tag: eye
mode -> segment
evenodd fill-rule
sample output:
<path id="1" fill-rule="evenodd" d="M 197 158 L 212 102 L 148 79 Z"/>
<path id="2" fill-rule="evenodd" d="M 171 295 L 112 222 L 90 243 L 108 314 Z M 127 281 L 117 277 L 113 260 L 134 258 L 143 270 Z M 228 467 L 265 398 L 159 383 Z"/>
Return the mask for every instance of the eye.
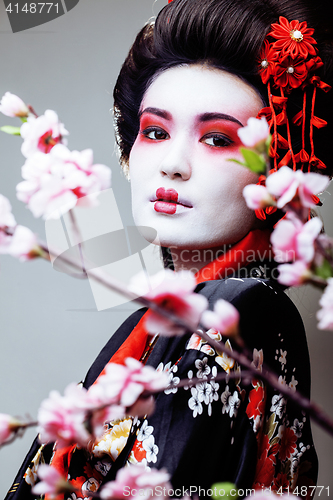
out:
<path id="1" fill-rule="evenodd" d="M 169 134 L 164 130 L 158 127 L 149 127 L 145 129 L 141 132 L 143 136 L 151 140 L 158 141 L 165 140 L 169 138 Z"/>
<path id="2" fill-rule="evenodd" d="M 232 140 L 225 136 L 221 134 L 216 133 L 212 133 L 206 135 L 200 139 L 200 142 L 204 143 L 212 147 L 226 147 L 232 144 L 233 142 Z"/>

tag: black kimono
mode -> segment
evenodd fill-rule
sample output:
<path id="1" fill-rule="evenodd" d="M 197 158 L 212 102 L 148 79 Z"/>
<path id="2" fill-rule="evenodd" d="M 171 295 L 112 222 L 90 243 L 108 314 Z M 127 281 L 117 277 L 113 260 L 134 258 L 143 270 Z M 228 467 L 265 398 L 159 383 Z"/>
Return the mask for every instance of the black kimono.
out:
<path id="1" fill-rule="evenodd" d="M 188 334 L 182 337 L 160 337 L 146 363 L 168 373 L 173 385 L 156 397 L 156 411 L 145 420 L 134 426 L 131 419 L 126 419 L 117 427 L 112 425 L 100 444 L 94 450 L 94 456 L 87 459 L 87 454 L 82 450 L 74 451 L 68 476 L 73 484 L 83 485 L 84 497 L 89 497 L 89 484 L 95 490 L 115 476 L 118 469 L 128 463 L 142 462 L 150 468 L 166 468 L 170 474 L 175 496 L 180 498 L 186 494 L 199 494 L 200 498 L 210 496 L 213 483 L 226 481 L 236 483 L 240 496 L 248 496 L 251 488 L 269 488 L 280 493 L 290 491 L 303 496 L 310 495 L 317 478 L 317 458 L 312 439 L 309 417 L 290 401 L 258 379 L 242 378 L 242 368 L 226 355 L 218 355 L 212 347 L 195 334 Z M 258 276 L 250 278 L 235 277 L 201 283 L 195 290 L 208 298 L 210 309 L 220 297 L 229 301 L 240 311 L 240 330 L 245 343 L 253 354 L 253 363 L 259 371 L 263 362 L 274 370 L 281 382 L 309 397 L 310 385 L 309 359 L 304 328 L 298 311 L 279 285 L 273 280 Z M 131 332 L 146 310 L 142 309 L 129 316 L 105 346 L 90 369 L 83 383 L 88 388 L 96 379 L 110 359 Z M 30 487 L 26 481 L 29 477 L 31 483 L 36 477 L 37 466 L 43 456 L 47 463 L 52 455 L 52 445 L 48 444 L 36 455 L 40 445 L 35 441 L 6 500 L 30 499 Z M 176 388 L 181 378 L 202 378 L 200 385 Z M 207 380 L 207 376 L 213 376 L 222 371 L 229 373 L 236 373 L 236 377 L 221 381 Z M 122 432 L 128 442 L 116 452 L 118 438 Z M 219 340 L 220 335 L 212 330 L 211 335 Z M 81 498 L 73 495 L 67 499 Z"/>

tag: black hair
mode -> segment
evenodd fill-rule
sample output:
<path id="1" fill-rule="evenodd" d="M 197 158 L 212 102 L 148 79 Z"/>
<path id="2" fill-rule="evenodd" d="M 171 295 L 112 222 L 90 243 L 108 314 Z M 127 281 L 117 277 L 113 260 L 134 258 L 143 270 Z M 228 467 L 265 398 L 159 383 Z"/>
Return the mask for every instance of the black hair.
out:
<path id="1" fill-rule="evenodd" d="M 139 110 L 143 96 L 155 76 L 162 71 L 179 65 L 204 63 L 236 75 L 254 87 L 265 102 L 268 98 L 267 87 L 263 85 L 258 74 L 258 57 L 264 40 L 272 23 L 278 22 L 280 15 L 290 20 L 307 21 L 308 26 L 315 29 L 314 35 L 324 66 L 317 73 L 328 85 L 333 83 L 333 44 L 332 28 L 328 14 L 330 0 L 321 0 L 321 8 L 318 8 L 318 2 L 307 0 L 174 0 L 161 10 L 155 22 L 148 23 L 139 33 L 123 65 L 114 90 L 114 111 L 117 143 L 120 151 L 120 160 L 125 172 L 128 167 L 129 154 L 139 130 Z M 316 155 L 328 166 L 322 173 L 332 175 L 333 169 L 330 148 L 332 125 L 331 115 L 333 100 L 333 90 L 326 94 L 321 89 L 317 93 L 315 114 L 329 122 L 329 126 L 314 132 Z M 291 118 L 302 108 L 303 90 L 297 89 L 292 91 L 288 101 L 287 111 Z M 294 151 L 301 149 L 301 128 L 291 125 Z"/>

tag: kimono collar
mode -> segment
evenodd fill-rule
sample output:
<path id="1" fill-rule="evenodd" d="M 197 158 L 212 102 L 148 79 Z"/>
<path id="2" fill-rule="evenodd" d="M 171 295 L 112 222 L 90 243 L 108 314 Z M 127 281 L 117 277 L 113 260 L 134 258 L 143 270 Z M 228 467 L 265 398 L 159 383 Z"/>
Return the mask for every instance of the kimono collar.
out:
<path id="1" fill-rule="evenodd" d="M 271 230 L 261 230 L 257 229 L 250 232 L 241 240 L 228 249 L 224 254 L 208 264 L 198 271 L 195 275 L 198 284 L 207 281 L 226 278 L 231 274 L 238 273 L 240 269 L 248 266 L 256 262 L 261 262 L 265 261 L 274 262 L 271 246 L 270 241 Z"/>

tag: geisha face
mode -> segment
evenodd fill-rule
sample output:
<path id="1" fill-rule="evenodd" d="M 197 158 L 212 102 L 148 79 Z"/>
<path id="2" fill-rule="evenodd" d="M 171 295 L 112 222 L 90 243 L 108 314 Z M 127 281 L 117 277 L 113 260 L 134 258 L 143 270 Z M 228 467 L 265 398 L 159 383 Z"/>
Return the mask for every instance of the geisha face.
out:
<path id="1" fill-rule="evenodd" d="M 255 116 L 264 105 L 255 90 L 239 78 L 224 71 L 197 65 L 170 68 L 156 78 L 145 93 L 140 110 L 140 130 L 131 151 L 129 163 L 132 195 L 133 216 L 136 224 L 154 228 L 157 232 L 158 244 L 179 249 L 201 249 L 216 248 L 239 241 L 254 227 L 256 219 L 253 211 L 247 208 L 242 192 L 245 185 L 257 182 L 258 176 L 242 166 L 228 160 L 232 158 L 242 160 L 239 150 L 241 144 L 236 131 L 246 124 L 249 117 Z"/>

